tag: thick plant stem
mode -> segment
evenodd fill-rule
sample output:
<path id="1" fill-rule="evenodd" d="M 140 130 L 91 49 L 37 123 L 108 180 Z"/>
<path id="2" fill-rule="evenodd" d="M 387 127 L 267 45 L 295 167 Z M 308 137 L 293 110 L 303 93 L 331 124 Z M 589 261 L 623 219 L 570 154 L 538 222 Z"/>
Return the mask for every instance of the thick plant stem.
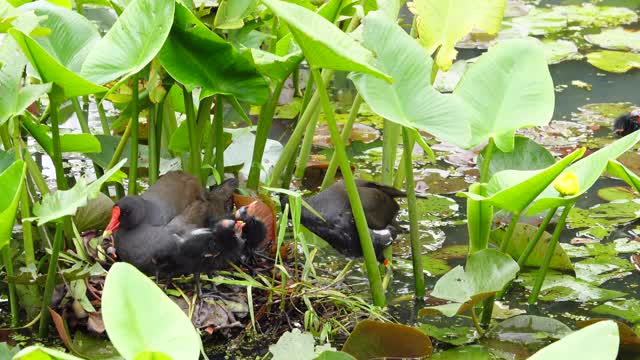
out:
<path id="1" fill-rule="evenodd" d="M 70 99 L 82 131 L 85 134 L 91 134 L 91 132 L 88 123 L 87 114 L 82 108 L 77 97 L 73 97 Z M 102 176 L 103 172 L 102 168 L 97 164 L 93 160 L 92 163 L 97 178 Z"/>
<path id="2" fill-rule="evenodd" d="M 523 252 L 518 259 L 518 264 L 521 268 L 525 264 L 529 256 L 537 244 L 540 238 L 541 238 L 550 222 L 557 211 L 558 207 L 550 209 L 542 222 L 533 238 L 528 242 L 527 246 Z"/>
<path id="3" fill-rule="evenodd" d="M 484 160 L 483 163 L 482 169 L 480 169 L 480 182 L 485 183 L 489 180 L 488 178 L 490 166 L 490 164 L 495 148 L 495 143 L 493 138 L 490 138 L 488 143 L 486 147 L 486 155 Z"/>
<path id="4" fill-rule="evenodd" d="M 402 131 L 404 156 L 408 160 L 405 162 L 406 182 L 406 187 L 410 226 L 410 236 L 412 256 L 414 281 L 415 287 L 415 295 L 417 299 L 423 299 L 426 294 L 425 290 L 423 264 L 422 261 L 420 241 L 418 231 L 418 224 L 417 203 L 415 189 L 415 182 L 413 176 L 412 160 L 413 142 L 407 129 L 403 127 Z"/>
<path id="5" fill-rule="evenodd" d="M 106 113 L 102 104 L 102 102 L 98 102 L 97 106 L 102 130 L 104 135 L 110 135 L 110 130 Z"/>
<path id="6" fill-rule="evenodd" d="M 318 108 L 314 113 L 311 120 L 308 125 L 302 140 L 298 157 L 298 161 L 297 166 L 295 172 L 295 177 L 301 178 L 304 176 L 304 172 L 307 165 L 307 161 L 310 155 L 313 144 L 313 137 L 315 133 L 320 112 Z"/>
<path id="7" fill-rule="evenodd" d="M 158 110 L 159 106 L 156 104 L 153 109 L 153 111 L 149 111 L 148 120 L 148 144 L 149 148 L 148 150 L 149 162 L 148 177 L 149 185 L 154 184 L 157 180 L 159 173 L 159 143 L 157 135 L 156 126 L 159 120 L 157 118 Z"/>
<path id="8" fill-rule="evenodd" d="M 188 167 L 188 172 L 195 176 L 199 176 L 200 170 L 200 156 L 196 128 L 196 117 L 194 109 L 192 93 L 183 87 L 183 95 L 186 117 L 190 149 Z"/>
<path id="9" fill-rule="evenodd" d="M 361 201 L 357 189 L 344 146 L 341 140 L 328 94 L 327 93 L 323 77 L 317 69 L 312 69 L 312 73 L 318 88 L 318 92 L 327 120 L 329 130 L 335 150 L 337 154 L 344 180 L 345 185 L 353 213 L 359 235 L 372 294 L 373 304 L 376 306 L 385 306 L 385 298 L 373 245 L 370 235 Z"/>
<path id="10" fill-rule="evenodd" d="M 504 235 L 502 241 L 500 248 L 501 252 L 505 253 L 510 243 L 511 238 L 520 217 L 520 213 L 513 213 L 510 222 Z M 493 305 L 497 296 L 491 296 L 485 300 L 483 304 L 482 321 L 482 325 L 486 327 L 489 325 L 492 317 Z"/>
<path id="11" fill-rule="evenodd" d="M 363 102 L 362 98 L 358 93 L 354 99 L 349 115 L 345 124 L 342 131 L 341 139 L 344 144 L 350 138 L 353 125 L 357 117 L 358 112 Z M 336 153 L 334 152 L 332 155 L 329 165 L 326 171 L 325 176 L 321 185 L 321 190 L 324 190 L 334 182 L 335 177 L 338 166 L 338 162 Z"/>
<path id="12" fill-rule="evenodd" d="M 393 186 L 395 165 L 397 149 L 401 132 L 403 131 L 401 126 L 397 124 L 385 119 L 383 123 L 383 142 L 382 165 L 382 182 L 384 185 Z M 383 250 L 384 258 L 392 262 L 392 247 L 388 247 Z M 402 146 L 407 146 L 410 141 L 412 151 L 414 142 L 413 137 L 409 137 L 409 141 Z M 357 113 L 359 109 L 356 109 L 356 115 Z M 404 156 L 406 153 L 402 152 Z"/>
<path id="13" fill-rule="evenodd" d="M 24 179 L 25 183 L 21 192 L 20 207 L 22 228 L 23 232 L 23 240 L 25 259 L 25 265 L 35 264 L 35 253 L 33 239 L 33 230 L 31 222 L 23 220 L 30 217 L 30 201 L 26 184 L 26 179 Z M 20 127 L 17 117 L 14 122 L 13 141 L 13 146 L 16 159 L 21 159 L 24 157 L 21 150 Z"/>
<path id="14" fill-rule="evenodd" d="M 134 122 L 133 118 L 131 118 L 121 137 L 121 138 L 114 152 L 113 156 L 108 165 L 106 170 L 113 168 L 119 161 L 126 147 L 126 145 L 131 136 L 133 130 L 132 130 L 134 126 Z"/>
<path id="15" fill-rule="evenodd" d="M 136 195 L 137 193 L 138 148 L 139 136 L 139 123 L 138 92 L 139 94 L 138 85 L 138 74 L 132 75 L 132 102 L 131 123 L 132 127 L 131 136 L 131 148 L 129 163 L 130 161 L 128 191 L 128 195 Z"/>
<path id="16" fill-rule="evenodd" d="M 295 154 L 302 137 L 303 136 L 307 126 L 311 120 L 313 114 L 320 101 L 320 96 L 319 91 L 316 91 L 309 101 L 309 105 L 305 109 L 304 113 L 301 115 L 295 128 L 289 139 L 284 147 L 281 155 L 272 171 L 273 176 L 272 177 L 269 186 L 272 187 L 278 187 L 282 186 L 281 178 L 279 174 L 283 174 L 285 169 Z M 323 83 L 329 80 L 335 71 L 332 70 L 323 70 L 322 75 Z"/>
<path id="17" fill-rule="evenodd" d="M 43 295 L 42 306 L 40 316 L 40 320 L 38 336 L 42 338 L 46 337 L 48 333 L 48 328 L 50 316 L 48 309 L 50 304 L 54 288 L 56 284 L 56 273 L 58 257 L 63 245 L 63 227 L 62 223 L 56 223 L 56 231 L 51 251 L 51 256 L 50 256 L 45 287 Z"/>
<path id="18" fill-rule="evenodd" d="M 225 147 L 224 138 L 224 120 L 223 116 L 224 112 L 224 97 L 221 95 L 217 95 L 216 98 L 215 113 L 213 126 L 215 135 L 215 168 L 221 179 L 224 175 L 224 151 Z"/>
<path id="19" fill-rule="evenodd" d="M 55 94 L 54 96 L 50 96 L 50 115 L 52 139 L 52 148 L 53 156 L 52 160 L 55 168 L 57 189 L 60 190 L 66 190 L 68 187 L 63 168 L 61 147 L 59 127 L 58 110 L 59 103 Z M 52 90 L 52 92 L 62 93 L 61 89 Z"/>
<path id="20" fill-rule="evenodd" d="M 272 125 L 274 113 L 284 84 L 284 82 L 280 80 L 276 85 L 270 98 L 261 108 L 257 124 L 256 137 L 254 145 L 250 170 L 247 182 L 247 187 L 250 189 L 257 190 L 260 182 L 260 174 L 263 155 L 270 129 Z"/>
<path id="21" fill-rule="evenodd" d="M 543 261 L 542 265 L 538 271 L 534 285 L 528 301 L 529 304 L 533 304 L 537 302 L 539 293 L 544 282 L 551 260 L 552 259 L 561 234 L 565 226 L 566 219 L 575 202 L 566 205 L 561 215 L 555 228 Z"/>
<path id="22" fill-rule="evenodd" d="M 9 293 L 9 297 L 11 317 L 11 327 L 17 327 L 19 322 L 19 313 L 18 300 L 16 288 L 15 284 L 11 282 L 8 283 Z M 1 251 L 6 274 L 8 277 L 12 277 L 14 274 L 14 270 L 12 258 L 11 253 L 11 247 L 8 243 Z"/>

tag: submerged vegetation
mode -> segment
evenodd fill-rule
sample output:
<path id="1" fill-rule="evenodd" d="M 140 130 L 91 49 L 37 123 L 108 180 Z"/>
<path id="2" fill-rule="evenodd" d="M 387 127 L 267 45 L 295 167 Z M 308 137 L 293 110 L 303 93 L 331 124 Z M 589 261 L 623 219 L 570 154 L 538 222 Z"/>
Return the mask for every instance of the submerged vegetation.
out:
<path id="1" fill-rule="evenodd" d="M 404 0 L 102 0 L 48 1 L 0 0 L 0 232 L 2 308 L 0 359 L 194 359 L 210 357 L 295 359 L 454 358 L 560 359 L 570 356 L 592 359 L 640 358 L 639 297 L 640 243 L 636 227 L 640 181 L 637 165 L 638 107 L 626 102 L 629 90 L 613 103 L 565 105 L 566 93 L 598 91 L 598 85 L 572 79 L 574 89 L 557 82 L 553 63 L 586 64 L 599 78 L 613 72 L 619 82 L 638 68 L 637 1 L 617 7 L 611 4 L 540 1 Z M 166 188 L 168 174 L 182 174 L 179 181 Z M 145 206 L 125 206 L 125 199 L 147 202 Z M 570 113 L 573 122 L 551 120 Z"/>

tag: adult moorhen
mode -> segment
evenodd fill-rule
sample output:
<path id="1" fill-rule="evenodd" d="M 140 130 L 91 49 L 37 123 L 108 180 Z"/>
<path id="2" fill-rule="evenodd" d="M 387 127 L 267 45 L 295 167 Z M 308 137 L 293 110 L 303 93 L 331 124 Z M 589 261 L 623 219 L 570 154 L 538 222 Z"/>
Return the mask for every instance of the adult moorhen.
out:
<path id="1" fill-rule="evenodd" d="M 618 136 L 623 137 L 632 133 L 639 129 L 640 129 L 640 110 L 635 110 L 631 112 L 620 116 L 614 122 L 614 133 Z"/>
<path id="2" fill-rule="evenodd" d="M 306 200 L 313 209 L 324 218 L 324 221 L 303 206 L 301 214 L 301 223 L 312 232 L 329 243 L 333 247 L 344 255 L 351 256 L 362 256 L 362 249 L 351 207 L 343 181 L 341 180 L 332 185 L 325 190 Z M 394 188 L 369 181 L 357 180 L 356 184 L 363 207 L 377 258 L 382 263 L 386 262 L 382 253 L 385 248 L 389 246 L 396 237 L 398 232 L 402 231 L 395 219 L 400 207 L 394 198 L 405 197 L 405 193 Z M 288 197 L 281 197 L 282 206 L 288 201 Z"/>

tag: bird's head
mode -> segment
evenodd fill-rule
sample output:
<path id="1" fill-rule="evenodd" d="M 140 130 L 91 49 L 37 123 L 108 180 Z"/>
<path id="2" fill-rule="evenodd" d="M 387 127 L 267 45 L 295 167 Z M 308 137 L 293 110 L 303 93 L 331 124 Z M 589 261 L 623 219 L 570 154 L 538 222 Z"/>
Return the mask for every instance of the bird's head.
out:
<path id="1" fill-rule="evenodd" d="M 130 229 L 140 225 L 146 214 L 146 210 L 144 201 L 142 198 L 135 196 L 126 196 L 118 201 L 113 207 L 110 221 L 103 234 L 105 237 L 111 234 L 121 227 L 125 229 Z"/>

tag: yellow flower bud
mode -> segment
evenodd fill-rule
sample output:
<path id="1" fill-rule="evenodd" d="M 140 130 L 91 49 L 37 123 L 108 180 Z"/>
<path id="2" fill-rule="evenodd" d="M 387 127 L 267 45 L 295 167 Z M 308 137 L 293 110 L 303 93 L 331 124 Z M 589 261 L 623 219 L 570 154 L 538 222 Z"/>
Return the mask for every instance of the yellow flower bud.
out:
<path id="1" fill-rule="evenodd" d="M 579 192 L 579 181 L 576 172 L 566 172 L 557 177 L 553 183 L 554 188 L 563 196 L 573 196 Z"/>

